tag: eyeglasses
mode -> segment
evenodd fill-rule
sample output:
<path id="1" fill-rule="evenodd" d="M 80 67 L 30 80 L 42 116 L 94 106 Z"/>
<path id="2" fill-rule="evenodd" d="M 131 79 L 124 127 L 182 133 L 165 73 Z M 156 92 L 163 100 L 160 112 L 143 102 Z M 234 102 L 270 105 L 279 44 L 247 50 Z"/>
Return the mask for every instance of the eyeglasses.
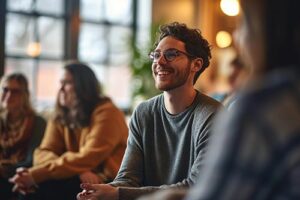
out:
<path id="1" fill-rule="evenodd" d="M 164 57 L 167 62 L 172 62 L 177 57 L 181 54 L 183 54 L 187 56 L 189 58 L 194 58 L 196 57 L 192 55 L 182 51 L 175 49 L 171 48 L 173 49 L 168 49 L 162 52 L 160 51 L 156 51 L 150 52 L 149 57 L 152 62 L 157 62 L 161 56 L 162 53 Z"/>
<path id="2" fill-rule="evenodd" d="M 60 81 L 61 85 L 72 84 L 74 83 L 72 82 L 74 81 L 70 80 L 63 79 Z"/>
<path id="3" fill-rule="evenodd" d="M 5 94 L 9 92 L 13 95 L 17 95 L 21 93 L 22 91 L 22 90 L 17 88 L 13 88 L 3 87 L 2 90 L 3 94 Z"/>

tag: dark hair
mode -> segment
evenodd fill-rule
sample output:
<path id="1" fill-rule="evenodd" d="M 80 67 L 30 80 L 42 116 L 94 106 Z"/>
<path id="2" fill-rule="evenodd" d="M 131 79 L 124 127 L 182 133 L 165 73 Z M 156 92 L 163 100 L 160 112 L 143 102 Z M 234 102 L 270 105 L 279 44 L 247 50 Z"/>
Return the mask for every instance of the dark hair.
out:
<path id="1" fill-rule="evenodd" d="M 89 125 L 90 123 L 92 113 L 97 105 L 102 102 L 109 99 L 106 97 L 102 96 L 100 84 L 97 79 L 93 71 L 86 65 L 82 63 L 72 63 L 68 64 L 63 68 L 71 74 L 74 82 L 74 89 L 77 97 L 76 102 L 76 106 L 70 110 L 67 108 L 60 105 L 57 97 L 56 105 L 55 120 L 67 126 L 72 128 L 77 127 L 84 127 Z"/>
<path id="2" fill-rule="evenodd" d="M 261 10 L 263 17 L 263 22 L 262 26 L 264 26 L 265 30 L 264 36 L 265 40 L 266 56 L 265 58 L 267 70 L 289 66 L 300 66 L 300 22 L 299 24 L 300 14 L 299 10 L 300 4 L 300 0 L 263 0 L 260 5 L 262 10 Z M 251 16 L 255 15 L 257 4 L 257 2 L 253 2 L 249 0 L 242 0 L 241 3 L 246 19 L 250 20 Z"/>
<path id="3" fill-rule="evenodd" d="M 194 84 L 198 78 L 203 71 L 208 67 L 210 62 L 211 56 L 210 46 L 207 40 L 202 37 L 200 29 L 191 29 L 186 26 L 186 24 L 175 22 L 172 23 L 160 26 L 159 31 L 159 35 L 156 42 L 154 46 L 157 47 L 158 43 L 164 38 L 168 36 L 171 36 L 185 43 L 186 52 L 196 57 L 199 57 L 203 59 L 203 65 L 201 69 L 196 73 L 194 79 Z"/>
<path id="4" fill-rule="evenodd" d="M 15 80 L 20 86 L 22 91 L 23 100 L 23 104 L 21 108 L 21 111 L 25 113 L 23 114 L 33 114 L 34 112 L 34 111 L 30 102 L 30 99 L 29 86 L 27 78 L 21 73 L 14 73 L 7 75 L 2 78 L 1 82 L 1 86 L 5 83 L 9 81 Z"/>

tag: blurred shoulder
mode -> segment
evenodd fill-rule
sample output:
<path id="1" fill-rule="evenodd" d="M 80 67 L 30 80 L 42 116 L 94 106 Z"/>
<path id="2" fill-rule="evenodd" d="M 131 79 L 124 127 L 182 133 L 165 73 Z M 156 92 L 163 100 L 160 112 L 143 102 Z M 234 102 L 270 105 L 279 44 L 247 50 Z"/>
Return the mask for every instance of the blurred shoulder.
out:
<path id="1" fill-rule="evenodd" d="M 112 102 L 113 101 L 109 99 L 105 99 L 97 105 L 94 110 L 93 114 L 96 115 L 100 113 L 112 113 L 110 114 L 122 113 L 122 111 Z"/>
<path id="2" fill-rule="evenodd" d="M 202 110 L 200 111 L 202 112 L 213 113 L 217 112 L 222 109 L 223 109 L 223 105 L 221 103 L 214 99 L 200 92 L 198 92 L 198 99 L 197 97 L 198 105 L 198 109 Z"/>
<path id="3" fill-rule="evenodd" d="M 256 82 L 240 93 L 239 97 L 230 110 L 230 121 L 240 122 L 236 124 L 249 124 L 251 120 L 257 127 L 259 124 L 273 129 L 274 130 L 281 130 L 281 132 L 289 132 L 290 127 L 297 127 L 300 120 L 299 102 L 300 96 L 300 81 L 298 78 L 300 74 L 292 70 L 283 70 L 273 72 L 268 74 L 264 77 Z"/>
<path id="4" fill-rule="evenodd" d="M 211 97 L 204 94 L 200 92 L 199 93 L 199 99 L 202 103 L 203 102 L 204 105 L 210 105 L 215 107 L 219 107 L 223 105 L 218 101 Z"/>

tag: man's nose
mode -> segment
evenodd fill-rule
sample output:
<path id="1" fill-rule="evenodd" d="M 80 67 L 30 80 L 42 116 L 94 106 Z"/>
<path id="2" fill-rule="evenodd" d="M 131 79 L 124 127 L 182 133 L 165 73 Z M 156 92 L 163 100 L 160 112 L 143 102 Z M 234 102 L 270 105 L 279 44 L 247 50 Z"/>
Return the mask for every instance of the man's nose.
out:
<path id="1" fill-rule="evenodd" d="M 156 63 L 161 64 L 165 64 L 167 62 L 162 52 L 161 54 L 157 60 Z"/>

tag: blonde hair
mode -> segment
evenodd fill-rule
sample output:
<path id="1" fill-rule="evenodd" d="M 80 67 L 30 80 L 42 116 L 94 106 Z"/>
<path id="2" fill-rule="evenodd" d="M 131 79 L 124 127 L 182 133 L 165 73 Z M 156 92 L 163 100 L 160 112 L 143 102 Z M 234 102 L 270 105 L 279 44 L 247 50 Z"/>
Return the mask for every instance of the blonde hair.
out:
<path id="1" fill-rule="evenodd" d="M 1 80 L 0 86 L 2 87 L 4 83 L 14 80 L 20 85 L 22 92 L 23 103 L 21 109 L 21 111 L 25 114 L 30 114 L 34 113 L 34 109 L 32 107 L 30 100 L 30 96 L 28 84 L 28 80 L 27 79 L 23 74 L 19 73 L 13 73 L 6 76 L 4 76 Z M 1 96 L 3 92 L 1 89 Z"/>

